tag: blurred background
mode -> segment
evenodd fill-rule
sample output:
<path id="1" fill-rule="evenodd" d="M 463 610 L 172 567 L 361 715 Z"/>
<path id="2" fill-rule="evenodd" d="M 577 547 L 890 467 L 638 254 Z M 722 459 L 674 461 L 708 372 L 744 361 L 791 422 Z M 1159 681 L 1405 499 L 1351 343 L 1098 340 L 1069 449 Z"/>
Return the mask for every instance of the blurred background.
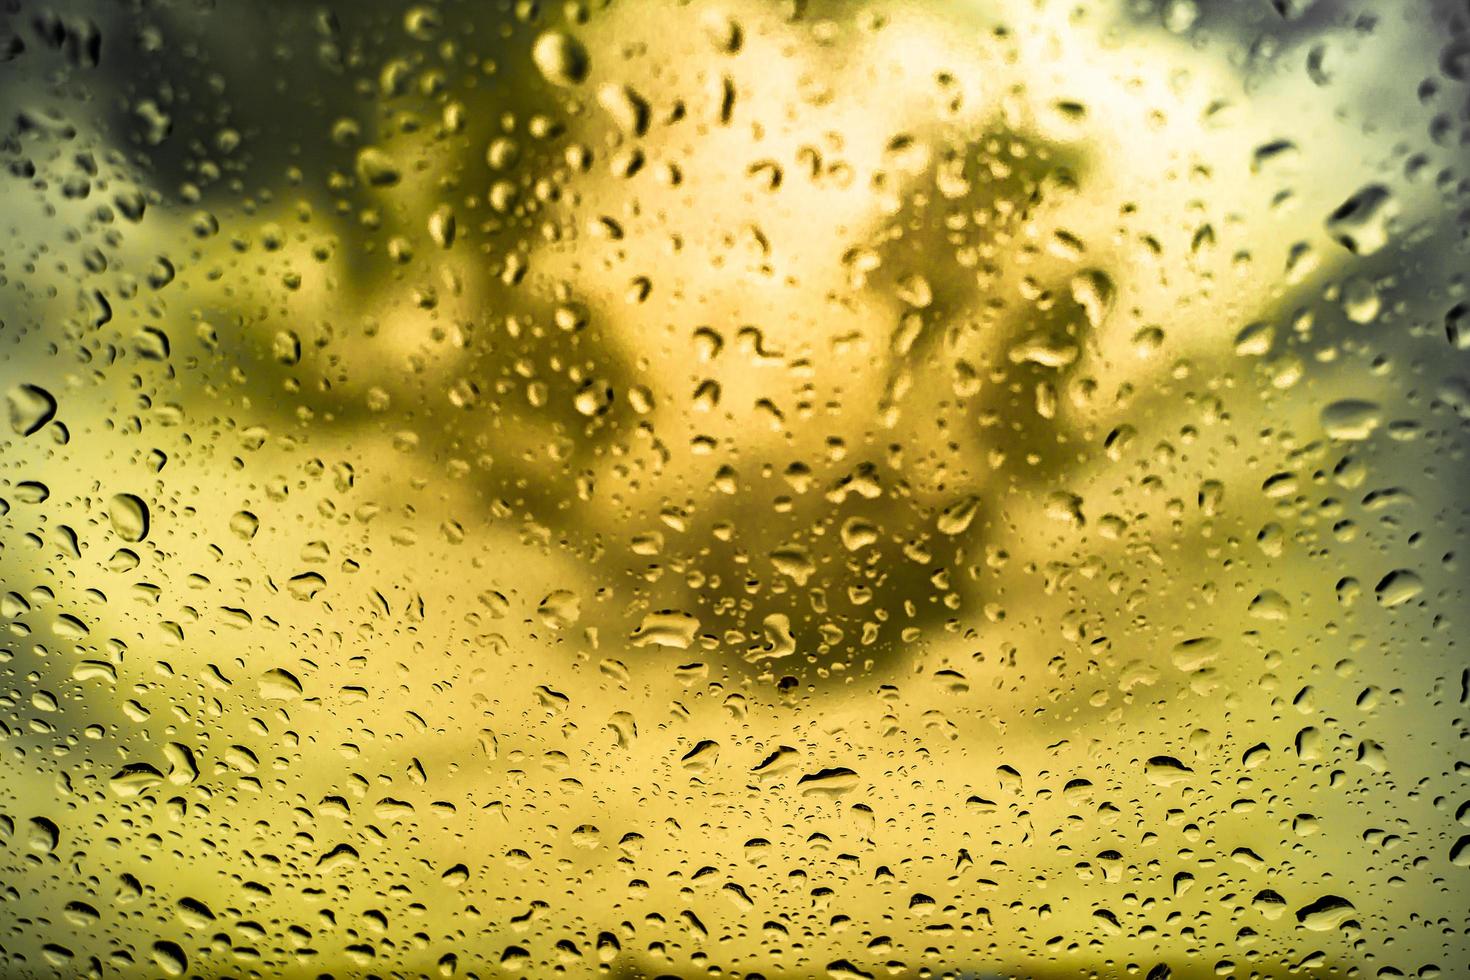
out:
<path id="1" fill-rule="evenodd" d="M 0 357 L 8 424 L 0 425 L 0 975 L 153 977 L 1452 977 L 1469 962 L 1468 662 L 1459 646 L 1470 315 L 1465 283 L 1470 14 L 1462 3 L 1369 0 L 834 2 L 360 3 L 9 2 L 0 7 Z"/>

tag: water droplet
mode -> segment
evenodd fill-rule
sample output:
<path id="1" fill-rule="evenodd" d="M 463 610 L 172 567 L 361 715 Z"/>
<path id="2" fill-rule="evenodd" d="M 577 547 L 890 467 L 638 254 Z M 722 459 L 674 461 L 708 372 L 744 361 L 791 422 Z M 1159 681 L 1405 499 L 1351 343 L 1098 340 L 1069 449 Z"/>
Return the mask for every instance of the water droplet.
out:
<path id="1" fill-rule="evenodd" d="M 1324 431 L 1331 438 L 1343 441 L 1360 441 L 1368 438 L 1381 424 L 1381 409 L 1377 403 L 1365 400 L 1347 399 L 1331 403 L 1322 410 L 1321 421 Z"/>
<path id="2" fill-rule="evenodd" d="M 303 688 L 299 679 L 291 672 L 282 668 L 272 668 L 261 675 L 259 683 L 262 698 L 273 700 L 297 700 L 302 696 Z"/>
<path id="3" fill-rule="evenodd" d="M 963 534 L 970 526 L 979 510 L 980 498 L 976 495 L 967 495 L 947 505 L 940 513 L 937 520 L 937 528 L 941 533 L 952 536 Z"/>
<path id="4" fill-rule="evenodd" d="M 1423 590 L 1423 580 L 1414 572 L 1406 569 L 1398 569 L 1387 574 L 1380 580 L 1375 588 L 1375 594 L 1380 605 L 1390 608 L 1404 604 L 1417 597 Z"/>
<path id="5" fill-rule="evenodd" d="M 1327 895 L 1297 910 L 1296 918 L 1306 929 L 1319 932 L 1328 931 L 1336 928 L 1352 917 L 1356 910 L 1350 902 L 1338 896 Z"/>
<path id="6" fill-rule="evenodd" d="M 687 649 L 692 643 L 700 624 L 696 617 L 680 611 L 664 610 L 646 615 L 637 629 L 630 637 L 630 642 L 637 647 L 655 646 Z"/>
<path id="7" fill-rule="evenodd" d="M 559 86 L 575 86 L 586 80 L 590 69 L 590 61 L 585 47 L 572 36 L 560 31 L 548 31 L 538 37 L 532 46 L 532 58 L 536 67 L 547 80 Z"/>
<path id="8" fill-rule="evenodd" d="M 54 418 L 57 410 L 57 402 L 50 392 L 39 386 L 31 384 L 20 384 L 11 388 L 7 394 L 10 424 L 13 431 L 22 436 L 29 436 L 41 430 Z"/>
<path id="9" fill-rule="evenodd" d="M 1397 203 L 1388 188 L 1380 184 L 1372 184 L 1361 189 L 1341 204 L 1326 220 L 1327 232 L 1347 250 L 1361 256 L 1373 255 L 1385 246 L 1389 239 L 1389 224 L 1397 213 Z"/>
<path id="10" fill-rule="evenodd" d="M 112 497 L 109 504 L 109 517 L 113 530 L 122 540 L 135 543 L 143 541 L 148 535 L 150 528 L 150 515 L 148 507 L 140 497 L 129 493 L 119 493 Z"/>

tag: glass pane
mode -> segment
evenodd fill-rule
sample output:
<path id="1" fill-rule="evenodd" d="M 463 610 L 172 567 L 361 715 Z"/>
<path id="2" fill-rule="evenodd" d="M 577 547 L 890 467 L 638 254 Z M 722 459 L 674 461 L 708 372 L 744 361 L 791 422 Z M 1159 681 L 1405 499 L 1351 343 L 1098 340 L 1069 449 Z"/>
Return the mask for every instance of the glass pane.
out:
<path id="1" fill-rule="evenodd" d="M 1466 277 L 1468 13 L 1451 0 L 878 0 L 356 3 L 9 0 L 0 19 L 0 620 L 0 976 L 133 977 L 1398 977 L 1463 977 L 1470 903 L 1469 672 L 1462 647 L 1470 306 Z"/>

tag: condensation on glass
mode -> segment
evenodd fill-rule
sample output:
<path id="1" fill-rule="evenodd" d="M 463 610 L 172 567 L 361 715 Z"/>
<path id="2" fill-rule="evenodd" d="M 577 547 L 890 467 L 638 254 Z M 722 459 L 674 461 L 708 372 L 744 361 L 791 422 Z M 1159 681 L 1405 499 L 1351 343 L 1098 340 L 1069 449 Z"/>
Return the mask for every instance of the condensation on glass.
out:
<path id="1" fill-rule="evenodd" d="M 1462 978 L 1470 960 L 1470 676 L 1463 650 L 1470 333 L 1467 263 L 1470 12 L 1450 0 L 1043 0 L 346 3 L 10 0 L 0 12 L 0 969 L 4 977 L 1254 977 Z"/>

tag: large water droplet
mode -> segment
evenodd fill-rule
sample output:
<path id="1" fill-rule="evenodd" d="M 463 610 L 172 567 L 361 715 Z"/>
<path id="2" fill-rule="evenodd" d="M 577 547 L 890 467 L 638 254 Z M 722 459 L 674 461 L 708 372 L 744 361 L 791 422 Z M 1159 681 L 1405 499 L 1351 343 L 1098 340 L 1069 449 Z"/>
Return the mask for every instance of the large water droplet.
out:
<path id="1" fill-rule="evenodd" d="M 109 504 L 109 518 L 114 532 L 126 542 L 140 542 L 147 537 L 150 527 L 150 516 L 148 508 L 142 499 L 135 495 L 127 493 L 120 493 L 113 496 Z"/>
<path id="2" fill-rule="evenodd" d="M 572 36 L 560 31 L 549 31 L 540 35 L 534 43 L 532 50 L 532 59 L 537 68 L 548 81 L 561 86 L 572 86 L 584 82 L 590 69 L 590 60 L 584 46 Z"/>

